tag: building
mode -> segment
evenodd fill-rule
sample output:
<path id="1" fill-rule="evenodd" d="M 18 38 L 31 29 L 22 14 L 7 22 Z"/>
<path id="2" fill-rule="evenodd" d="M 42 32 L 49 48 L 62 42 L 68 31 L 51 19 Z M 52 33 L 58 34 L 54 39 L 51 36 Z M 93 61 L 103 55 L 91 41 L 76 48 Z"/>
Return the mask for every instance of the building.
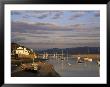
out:
<path id="1" fill-rule="evenodd" d="M 20 54 L 29 55 L 30 53 L 31 52 L 24 47 L 19 47 L 15 50 L 15 54 Z"/>
<path id="2" fill-rule="evenodd" d="M 17 58 L 15 59 L 24 58 L 37 58 L 38 55 L 34 52 L 33 51 L 32 49 L 26 48 L 26 47 L 15 44 L 12 44 L 11 49 L 11 54 L 12 58 Z"/>

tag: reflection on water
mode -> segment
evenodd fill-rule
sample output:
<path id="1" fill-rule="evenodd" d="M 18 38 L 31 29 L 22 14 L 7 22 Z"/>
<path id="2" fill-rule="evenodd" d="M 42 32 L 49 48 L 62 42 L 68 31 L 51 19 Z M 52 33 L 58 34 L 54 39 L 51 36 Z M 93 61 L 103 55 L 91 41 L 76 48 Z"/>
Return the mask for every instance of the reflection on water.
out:
<path id="1" fill-rule="evenodd" d="M 99 76 L 99 67 L 96 62 L 96 61 L 89 62 L 79 63 L 75 62 L 78 61 L 74 58 L 68 57 L 70 58 L 62 60 L 59 58 L 49 58 L 49 60 L 47 62 L 53 65 L 55 69 L 61 76 L 66 77 L 95 77 Z"/>
<path id="2" fill-rule="evenodd" d="M 56 72 L 60 74 L 60 76 L 65 77 L 96 77 L 100 76 L 100 73 L 99 70 L 100 72 L 99 68 L 100 68 L 95 60 L 91 62 L 77 63 L 77 59 L 72 57 L 65 57 L 64 55 L 63 59 L 64 58 L 63 60 L 62 57 L 57 57 L 50 56 L 48 60 L 45 62 L 49 62 L 48 63 L 53 65 Z M 12 64 L 11 71 L 12 69 L 12 73 L 20 71 L 21 69 L 20 70 L 18 66 L 17 68 L 17 66 Z M 32 63 L 32 61 L 27 61 L 28 63 Z M 36 59 L 35 61 L 37 61 Z M 26 61 L 25 62 L 26 64 Z"/>

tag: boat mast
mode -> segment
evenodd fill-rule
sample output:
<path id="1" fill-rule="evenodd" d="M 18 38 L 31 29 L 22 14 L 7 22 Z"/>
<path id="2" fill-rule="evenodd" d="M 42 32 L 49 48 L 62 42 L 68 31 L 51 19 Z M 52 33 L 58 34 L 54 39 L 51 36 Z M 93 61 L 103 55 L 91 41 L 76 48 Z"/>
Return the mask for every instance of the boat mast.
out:
<path id="1" fill-rule="evenodd" d="M 68 50 L 67 52 L 67 62 L 68 60 Z"/>
<path id="2" fill-rule="evenodd" d="M 63 58 L 63 49 L 62 51 L 62 60 Z"/>
<path id="3" fill-rule="evenodd" d="M 56 53 L 56 60 L 57 58 L 57 51 Z"/>

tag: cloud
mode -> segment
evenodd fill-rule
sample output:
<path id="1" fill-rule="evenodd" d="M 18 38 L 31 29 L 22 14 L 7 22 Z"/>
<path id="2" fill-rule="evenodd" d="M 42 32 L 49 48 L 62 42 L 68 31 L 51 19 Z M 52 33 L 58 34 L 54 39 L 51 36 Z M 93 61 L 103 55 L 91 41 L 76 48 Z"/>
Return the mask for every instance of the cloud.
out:
<path id="1" fill-rule="evenodd" d="M 48 11 L 43 11 L 45 10 L 39 11 L 35 10 L 37 11 L 33 10 L 29 10 L 31 11 L 25 10 L 17 10 L 19 11 L 14 10 L 10 13 L 12 13 L 12 16 L 18 16 L 20 13 L 22 19 L 23 18 L 34 18 L 43 19 L 49 16 L 50 14 L 50 12 Z"/>
<path id="2" fill-rule="evenodd" d="M 42 19 L 43 19 L 49 16 L 49 14 L 44 14 L 42 15 L 37 17 L 37 18 Z"/>
<path id="3" fill-rule="evenodd" d="M 59 19 L 63 14 L 63 12 L 61 11 L 57 11 L 59 12 L 56 12 L 54 16 L 53 15 L 52 19 Z"/>
<path id="4" fill-rule="evenodd" d="M 78 18 L 82 16 L 81 14 L 76 14 L 78 15 L 74 15 L 69 18 L 71 20 Z"/>
<path id="5" fill-rule="evenodd" d="M 84 24 L 86 23 L 79 24 L 81 23 L 77 24 L 68 25 L 68 27 L 73 28 L 75 30 L 85 32 L 96 31 L 100 31 L 100 25 L 98 25 L 95 23 L 88 23 Z M 91 27 L 90 28 L 90 26 L 91 26 Z"/>
<path id="6" fill-rule="evenodd" d="M 11 11 L 11 15 L 21 15 L 21 13 L 17 11 Z"/>
<path id="7" fill-rule="evenodd" d="M 83 22 L 78 22 L 75 20 L 76 22 L 67 20 L 68 21 L 66 23 L 65 21 L 63 22 L 64 19 L 66 20 L 66 19 L 71 18 L 70 20 L 71 20 L 82 17 L 83 16 L 87 13 L 87 14 L 90 12 L 83 11 L 74 11 L 69 13 L 65 13 L 68 11 L 17 11 L 18 13 L 15 12 L 13 15 L 16 15 L 18 19 L 19 18 L 22 20 L 13 21 L 12 19 L 11 26 L 11 37 L 12 41 L 13 41 L 24 44 L 24 45 L 29 46 L 33 48 L 44 48 L 59 47 L 59 48 L 63 47 L 67 47 L 84 46 L 99 46 L 100 42 L 100 24 L 96 21 L 97 19 L 95 21 L 85 22 L 86 20 Z M 96 16 L 94 15 L 98 16 L 98 12 L 97 11 L 95 12 L 91 12 L 92 13 L 92 17 Z M 60 21 L 58 21 L 53 19 L 57 19 L 63 18 L 63 17 L 67 17 Z M 47 21 L 41 20 L 40 22 L 40 19 L 44 19 L 47 18 Z M 24 21 L 23 18 L 28 20 L 26 20 Z M 20 15 L 19 17 L 17 16 Z M 91 16 L 90 14 L 89 16 Z M 61 22 L 61 24 L 59 23 Z M 31 19 L 33 20 L 30 20 Z M 37 20 L 34 20 L 35 19 Z"/>
<path id="8" fill-rule="evenodd" d="M 86 24 L 73 24 L 75 25 L 70 25 L 70 27 L 74 27 L 76 29 L 81 29 L 85 28 Z"/>
<path id="9" fill-rule="evenodd" d="M 93 13 L 95 17 L 99 17 L 100 16 L 100 12 L 98 11 L 70 11 L 71 15 L 72 14 L 69 19 L 72 20 L 79 18 L 87 14 L 89 14 Z"/>
<path id="10" fill-rule="evenodd" d="M 91 37 L 92 39 L 97 39 L 98 38 L 99 39 L 100 36 L 98 34 L 80 34 L 80 35 L 78 34 L 78 35 L 64 35 L 59 37 L 69 37 L 72 38 L 72 37 L 75 38 L 75 37 L 80 37 L 80 38 L 83 37 L 83 38 L 86 38 L 86 37 L 90 39 Z M 80 36 L 81 36 L 81 37 Z"/>
<path id="11" fill-rule="evenodd" d="M 48 23 L 43 23 L 39 22 L 32 24 L 31 24 L 24 22 L 12 22 L 11 25 L 12 32 L 17 32 L 15 31 L 23 32 L 27 32 L 39 30 L 46 31 L 71 31 L 74 29 L 70 28 L 64 26 L 61 26 L 56 24 Z"/>
<path id="12" fill-rule="evenodd" d="M 84 11 L 71 11 L 72 14 L 69 19 L 72 20 L 80 17 L 86 14 L 88 12 Z"/>
<path id="13" fill-rule="evenodd" d="M 25 18 L 32 18 L 45 19 L 45 18 L 53 16 L 52 19 L 57 19 L 61 17 L 62 14 L 63 16 L 63 11 L 58 11 L 54 10 L 56 11 L 48 10 L 47 11 L 43 10 L 40 11 L 36 10 L 37 11 L 33 10 L 33 11 L 24 10 L 14 11 L 16 10 L 12 11 L 12 16 L 15 15 L 21 14 L 22 16 L 20 17 Z"/>
<path id="14" fill-rule="evenodd" d="M 46 48 L 57 48 L 55 47 L 59 48 L 63 48 L 76 47 L 81 47 L 86 46 L 95 47 L 93 46 L 97 47 L 95 46 L 99 47 L 100 45 L 100 41 L 95 41 L 95 42 L 91 40 L 90 42 L 86 41 L 87 40 L 81 41 L 83 40 L 79 40 L 74 42 L 68 43 L 64 43 L 66 42 L 62 43 L 58 44 L 60 43 L 52 43 L 48 42 L 42 43 L 44 42 L 32 43 L 33 42 L 24 43 L 20 42 L 23 44 L 28 47 L 35 49 L 41 48 L 39 49 Z"/>

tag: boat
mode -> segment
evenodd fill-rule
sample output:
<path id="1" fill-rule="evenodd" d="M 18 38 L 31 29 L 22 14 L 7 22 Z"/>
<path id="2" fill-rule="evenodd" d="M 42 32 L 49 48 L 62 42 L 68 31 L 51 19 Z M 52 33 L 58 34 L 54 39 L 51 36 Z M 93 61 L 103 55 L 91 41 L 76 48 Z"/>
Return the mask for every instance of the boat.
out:
<path id="1" fill-rule="evenodd" d="M 55 59 L 55 54 L 53 56 Z"/>
<path id="2" fill-rule="evenodd" d="M 64 58 L 61 58 L 61 60 L 64 60 Z"/>
<path id="3" fill-rule="evenodd" d="M 61 60 L 64 60 L 63 53 L 63 49 L 62 51 L 62 56 Z"/>
<path id="4" fill-rule="evenodd" d="M 69 66 L 73 65 L 69 63 L 68 63 Z"/>
<path id="5" fill-rule="evenodd" d="M 87 60 L 90 62 L 92 62 L 92 59 L 90 58 Z"/>
<path id="6" fill-rule="evenodd" d="M 77 63 L 84 63 L 84 61 L 80 59 L 82 58 L 80 57 L 77 58 Z"/>
<path id="7" fill-rule="evenodd" d="M 84 61 L 88 61 L 88 58 L 84 58 Z"/>
<path id="8" fill-rule="evenodd" d="M 84 58 L 84 61 L 92 62 L 94 60 L 91 58 Z"/>
<path id="9" fill-rule="evenodd" d="M 48 60 L 48 53 L 45 53 L 44 51 L 43 58 L 44 60 Z"/>
<path id="10" fill-rule="evenodd" d="M 68 50 L 67 52 L 67 62 L 68 60 Z"/>
<path id="11" fill-rule="evenodd" d="M 84 61 L 80 59 L 80 60 L 77 61 L 77 63 L 84 63 Z"/>

